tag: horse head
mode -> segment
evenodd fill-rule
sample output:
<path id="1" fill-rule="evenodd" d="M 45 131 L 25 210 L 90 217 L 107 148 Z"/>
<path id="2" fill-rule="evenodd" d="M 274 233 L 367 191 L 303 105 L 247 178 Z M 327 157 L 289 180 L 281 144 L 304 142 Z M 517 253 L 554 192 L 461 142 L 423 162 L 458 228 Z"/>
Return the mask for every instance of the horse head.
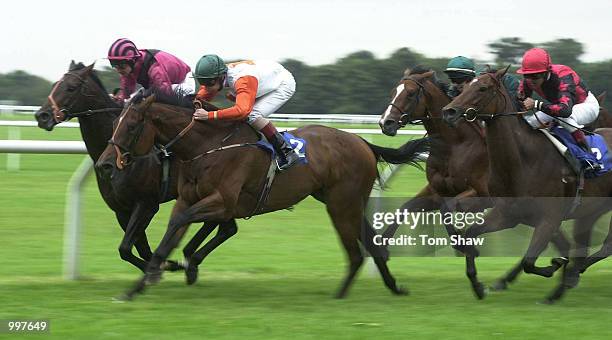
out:
<path id="1" fill-rule="evenodd" d="M 59 123 L 66 121 L 83 113 L 90 109 L 97 102 L 103 103 L 107 106 L 113 106 L 118 107 L 109 99 L 107 94 L 101 83 L 95 74 L 94 68 L 94 64 L 87 66 L 81 63 L 76 64 L 73 60 L 69 67 L 68 72 L 63 75 L 61 79 L 54 84 L 45 104 L 34 114 L 40 128 L 50 131 Z"/>
<path id="2" fill-rule="evenodd" d="M 391 100 L 386 110 L 381 116 L 379 124 L 384 134 L 390 136 L 395 136 L 398 130 L 410 123 L 415 124 L 427 119 L 431 118 L 428 107 L 431 103 L 428 104 L 430 97 L 428 86 L 430 86 L 434 76 L 434 71 L 428 71 L 423 73 L 417 73 L 407 72 L 397 85 L 391 92 Z"/>
<path id="3" fill-rule="evenodd" d="M 465 87 L 460 95 L 454 98 L 454 100 L 443 108 L 443 119 L 452 126 L 456 126 L 461 119 L 464 118 L 469 121 L 473 121 L 477 119 L 491 119 L 504 113 L 508 105 L 512 105 L 507 95 L 504 95 L 502 82 L 502 78 L 506 73 L 510 65 L 509 66 L 494 73 L 485 73 L 475 78 Z"/>
<path id="4" fill-rule="evenodd" d="M 115 152 L 116 164 L 117 169 L 122 170 L 133 162 L 133 157 L 148 154 L 151 150 L 155 141 L 156 131 L 155 127 L 152 123 L 155 113 L 148 110 L 155 101 L 155 95 L 153 94 L 146 97 L 137 97 L 129 103 L 115 122 L 114 131 L 111 139 L 107 148 L 98 161 L 95 167 L 108 167 L 106 160 L 108 155 Z"/>

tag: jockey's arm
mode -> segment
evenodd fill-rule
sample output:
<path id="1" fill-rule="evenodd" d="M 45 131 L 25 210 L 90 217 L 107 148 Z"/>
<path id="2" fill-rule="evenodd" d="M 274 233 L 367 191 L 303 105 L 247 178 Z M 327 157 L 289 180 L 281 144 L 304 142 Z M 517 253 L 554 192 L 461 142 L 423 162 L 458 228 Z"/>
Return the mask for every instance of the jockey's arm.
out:
<path id="1" fill-rule="evenodd" d="M 131 77 L 121 76 L 120 79 L 120 91 L 114 96 L 120 101 L 127 100 L 129 97 L 134 91 L 136 87 L 136 80 Z"/>
<path id="2" fill-rule="evenodd" d="M 521 80 L 518 87 L 517 93 L 517 97 L 521 100 L 523 100 L 529 97 L 531 97 L 533 90 L 527 86 L 525 85 L 524 80 Z"/>
<path id="3" fill-rule="evenodd" d="M 235 105 L 229 108 L 216 111 L 212 111 L 208 113 L 210 119 L 237 120 L 242 120 L 246 118 L 252 110 L 254 106 L 256 98 L 258 85 L 258 80 L 252 76 L 245 76 L 238 79 L 234 84 L 236 95 Z"/>
<path id="4" fill-rule="evenodd" d="M 164 91 L 172 92 L 172 84 L 167 73 L 159 63 L 154 63 L 150 68 L 148 73 L 149 79 L 149 83 L 150 87 L 154 87 Z"/>
<path id="5" fill-rule="evenodd" d="M 553 104 L 546 103 L 536 100 L 535 105 L 536 108 L 545 113 L 553 116 L 557 116 L 565 118 L 569 117 L 572 113 L 573 104 L 573 97 L 572 93 L 575 93 L 575 85 L 561 82 L 559 89 L 558 100 Z"/>

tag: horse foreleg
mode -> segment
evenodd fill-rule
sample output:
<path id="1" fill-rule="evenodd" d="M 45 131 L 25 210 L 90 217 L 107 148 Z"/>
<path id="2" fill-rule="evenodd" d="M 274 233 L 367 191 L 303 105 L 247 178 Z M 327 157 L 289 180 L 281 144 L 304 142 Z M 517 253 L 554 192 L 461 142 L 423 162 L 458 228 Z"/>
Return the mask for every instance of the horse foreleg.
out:
<path id="1" fill-rule="evenodd" d="M 161 272 L 160 265 L 176 247 L 185 233 L 190 223 L 203 221 L 209 218 L 212 220 L 223 220 L 226 212 L 223 198 L 218 191 L 191 205 L 190 205 L 179 197 L 175 203 L 167 229 L 151 260 L 148 265 L 145 275 L 137 283 L 133 288 L 126 293 L 125 299 L 131 299 L 137 294 L 142 292 L 146 286 L 157 283 L 161 278 Z"/>
<path id="2" fill-rule="evenodd" d="M 146 260 L 141 259 L 132 254 L 132 248 L 141 236 L 152 218 L 158 210 L 158 206 L 152 206 L 141 203 L 137 203 L 135 207 L 132 211 L 128 222 L 125 228 L 125 232 L 119 247 L 118 249 L 121 258 L 126 261 L 138 267 L 141 271 L 145 272 L 147 264 Z M 149 244 L 143 245 L 141 240 L 138 248 L 144 253 L 148 250 L 149 254 L 150 252 Z"/>
<path id="3" fill-rule="evenodd" d="M 591 240 L 592 231 L 597 220 L 601 215 L 591 215 L 575 220 L 573 235 L 575 243 L 575 248 L 568 266 L 565 267 L 560 282 L 553 292 L 546 297 L 543 303 L 551 304 L 562 298 L 566 290 L 577 286 L 580 276 L 581 270 L 584 266 L 587 258 Z"/>
<path id="4" fill-rule="evenodd" d="M 431 211 L 440 209 L 440 205 L 442 201 L 439 195 L 432 188 L 429 184 L 424 188 L 414 197 L 408 201 L 403 204 L 400 208 L 403 211 Z M 387 228 L 383 233 L 383 238 L 392 238 L 396 233 L 399 226 L 398 224 L 394 223 Z"/>
<path id="5" fill-rule="evenodd" d="M 186 258 L 188 263 L 186 271 L 186 282 L 189 286 L 197 281 L 198 273 L 198 267 L 204 259 L 207 256 L 220 245 L 237 233 L 237 226 L 235 220 L 231 218 L 231 220 L 220 224 L 216 235 L 197 251 L 193 256 Z"/>
<path id="6" fill-rule="evenodd" d="M 555 271 L 567 264 L 569 257 L 570 243 L 560 229 L 558 232 L 554 234 L 551 241 L 558 251 L 561 257 L 552 259 L 551 262 Z M 505 290 L 508 288 L 508 284 L 513 283 L 523 270 L 523 265 L 524 259 L 521 259 L 507 274 L 496 281 L 496 283 L 491 286 L 492 289 L 498 291 Z"/>
<path id="7" fill-rule="evenodd" d="M 612 255 L 612 218 L 611 216 L 609 227 L 609 232 L 600 249 L 600 250 L 587 257 L 579 271 L 583 272 L 587 270 L 586 269 L 598 262 Z"/>
<path id="8" fill-rule="evenodd" d="M 465 238 L 474 238 L 482 234 L 501 230 L 514 227 L 518 224 L 515 220 L 508 217 L 504 212 L 509 210 L 504 209 L 504 205 L 496 205 L 485 218 L 483 224 L 477 224 L 472 226 L 466 230 Z M 477 249 L 473 246 L 465 246 L 464 250 L 466 255 L 466 275 L 470 281 L 473 290 L 478 299 L 483 299 L 486 295 L 486 287 L 478 280 L 475 259 L 479 254 Z"/>

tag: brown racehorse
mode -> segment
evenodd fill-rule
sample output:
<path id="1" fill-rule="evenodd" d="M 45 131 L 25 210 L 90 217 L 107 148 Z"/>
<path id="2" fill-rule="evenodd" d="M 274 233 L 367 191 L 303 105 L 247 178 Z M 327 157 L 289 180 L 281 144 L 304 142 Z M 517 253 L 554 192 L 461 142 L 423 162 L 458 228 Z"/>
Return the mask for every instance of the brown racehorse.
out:
<path id="1" fill-rule="evenodd" d="M 163 168 L 160 163 L 159 152 L 152 152 L 136 159 L 129 172 L 113 172 L 115 155 L 110 155 L 110 167 L 106 166 L 102 154 L 112 136 L 113 122 L 123 108 L 112 101 L 93 68 L 93 64 L 88 66 L 71 62 L 68 72 L 55 85 L 47 101 L 35 114 L 39 127 L 51 132 L 56 124 L 78 117 L 81 133 L 89 155 L 94 162 L 99 162 L 101 166 L 96 167 L 96 179 L 102 197 L 106 203 L 115 213 L 121 227 L 125 233 L 119 248 L 121 258 L 137 267 L 144 272 L 152 253 L 146 237 L 145 231 L 151 220 L 159 208 L 160 203 L 172 200 L 177 197 L 178 167 L 179 161 L 175 158 L 171 158 L 168 165 L 168 177 L 166 185 L 163 184 Z M 219 226 L 219 231 L 213 240 L 217 243 L 224 241 L 236 233 L 237 227 L 233 220 Z M 204 239 L 217 225 L 208 223 L 197 236 Z M 191 256 L 195 251 L 196 244 L 189 244 L 184 251 L 187 256 Z M 172 261 L 168 269 L 176 270 L 181 267 Z M 132 254 L 132 248 L 134 244 L 141 258 Z M 55 102 L 56 111 L 51 101 Z"/>
<path id="2" fill-rule="evenodd" d="M 377 162 L 383 160 L 394 163 L 413 163 L 427 146 L 427 139 L 412 140 L 399 149 L 391 149 L 372 145 L 356 135 L 325 126 L 311 125 L 292 131 L 295 136 L 307 141 L 306 152 L 308 163 L 295 166 L 276 175 L 268 197 L 260 210 L 255 210 L 271 161 L 270 156 L 264 151 L 247 143 L 256 143 L 259 137 L 250 126 L 240 121 L 211 121 L 199 122 L 192 119 L 193 110 L 154 102 L 156 98 L 163 102 L 179 104 L 160 93 L 150 96 L 141 103 L 128 106 L 122 113 L 110 144 L 123 151 L 117 161 L 118 168 L 126 168 L 126 157 L 148 153 L 156 139 L 162 142 L 174 141 L 175 154 L 183 161 L 179 183 L 179 196 L 173 210 L 168 229 L 148 266 L 147 273 L 125 297 L 129 299 L 144 289 L 146 285 L 158 282 L 161 277 L 160 264 L 177 245 L 190 223 L 204 221 L 224 221 L 288 208 L 310 195 L 324 203 L 349 258 L 349 270 L 336 296 L 340 298 L 345 296 L 364 259 L 359 247 L 360 235 L 373 236 L 375 232 L 364 217 L 365 206 L 377 175 Z M 397 286 L 387 266 L 387 250 L 370 242 L 361 242 L 373 257 L 387 287 L 395 294 L 406 294 L 405 290 Z M 371 240 L 370 236 L 362 240 Z"/>
<path id="3" fill-rule="evenodd" d="M 490 166 L 489 190 L 492 196 L 497 198 L 494 207 L 486 217 L 484 223 L 471 226 L 466 232 L 466 237 L 476 237 L 481 234 L 514 227 L 520 223 L 534 226 L 535 230 L 523 261 L 524 272 L 550 277 L 554 271 L 549 267 L 538 267 L 535 262 L 565 219 L 576 219 L 573 234 L 575 242 L 570 263 L 565 270 L 560 284 L 544 302 L 552 303 L 561 297 L 566 289 L 577 285 L 580 273 L 584 267 L 593 226 L 597 219 L 612 208 L 612 172 L 585 181 L 582 193 L 583 202 L 575 208 L 573 199 L 579 180 L 569 165 L 543 133 L 532 129 L 512 106 L 510 97 L 500 81 L 507 69 L 491 74 L 484 74 L 478 77 L 465 88 L 462 93 L 443 109 L 444 120 L 454 125 L 464 117 L 485 121 L 487 131 L 486 137 Z M 478 281 L 475 262 L 478 252 L 475 247 L 466 247 L 467 274 L 477 296 L 482 299 L 485 294 L 484 286 Z M 596 132 L 605 138 L 608 148 L 612 148 L 612 129 L 600 129 Z"/>
<path id="4" fill-rule="evenodd" d="M 428 184 L 416 196 L 405 203 L 400 209 L 410 211 L 425 211 L 440 210 L 444 212 L 454 210 L 462 211 L 481 210 L 490 207 L 490 201 L 483 199 L 474 199 L 489 197 L 488 184 L 489 163 L 483 127 L 477 122 L 461 121 L 454 129 L 442 120 L 442 108 L 450 102 L 450 98 L 446 95 L 446 85 L 437 80 L 433 71 L 422 67 L 418 67 L 405 74 L 391 94 L 391 100 L 387 109 L 382 115 L 379 124 L 386 135 L 394 136 L 399 129 L 410 123 L 422 123 L 431 139 L 432 144 L 426 164 L 426 173 Z M 494 284 L 493 288 L 498 290 L 507 288 L 507 284 L 513 282 L 523 269 L 521 261 Z M 560 251 L 561 256 L 568 257 L 570 245 L 562 233 L 554 235 L 553 243 Z M 398 225 L 391 225 L 385 232 L 386 237 L 392 236 L 397 231 Z M 458 233 L 451 224 L 445 227 L 450 236 Z M 559 266 L 564 262 L 561 258 L 552 261 Z"/>

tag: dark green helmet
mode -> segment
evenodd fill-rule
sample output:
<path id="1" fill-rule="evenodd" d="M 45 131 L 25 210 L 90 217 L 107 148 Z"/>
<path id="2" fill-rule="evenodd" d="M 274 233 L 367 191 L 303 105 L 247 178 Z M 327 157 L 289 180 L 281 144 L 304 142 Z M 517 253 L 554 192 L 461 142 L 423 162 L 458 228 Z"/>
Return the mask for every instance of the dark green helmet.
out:
<path id="1" fill-rule="evenodd" d="M 475 67 L 474 62 L 470 59 L 466 57 L 462 56 L 458 56 L 451 59 L 448 63 L 447 67 L 444 72 L 450 77 L 453 78 L 457 76 L 461 76 L 463 77 L 468 76 L 472 77 L 476 76 Z"/>
<path id="2" fill-rule="evenodd" d="M 197 63 L 195 70 L 196 71 L 192 73 L 195 79 L 212 79 L 217 78 L 226 73 L 228 69 L 223 60 L 218 56 L 213 54 L 209 54 L 201 57 Z"/>

